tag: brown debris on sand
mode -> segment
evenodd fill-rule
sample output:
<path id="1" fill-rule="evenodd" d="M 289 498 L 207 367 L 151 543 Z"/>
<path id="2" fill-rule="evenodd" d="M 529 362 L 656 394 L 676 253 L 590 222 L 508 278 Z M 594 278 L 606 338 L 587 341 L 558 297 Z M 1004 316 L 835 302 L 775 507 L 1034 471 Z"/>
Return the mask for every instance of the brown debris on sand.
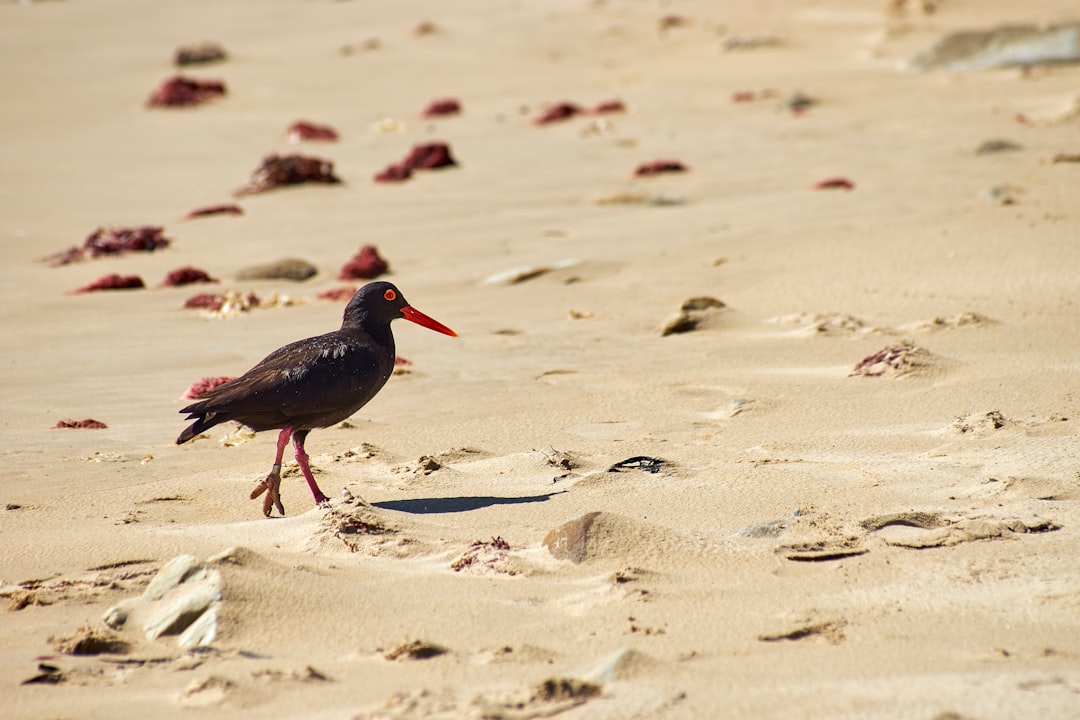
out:
<path id="1" fill-rule="evenodd" d="M 204 42 L 197 44 L 181 46 L 175 50 L 173 63 L 179 67 L 208 64 L 225 61 L 228 57 L 224 48 L 219 44 L 212 42 Z"/>
<path id="2" fill-rule="evenodd" d="M 539 125 L 545 125 L 564 121 L 581 114 L 585 112 L 583 108 L 574 103 L 565 101 L 554 104 L 545 110 L 541 116 L 534 120 L 534 124 Z"/>
<path id="3" fill-rule="evenodd" d="M 297 154 L 283 155 L 272 154 L 265 157 L 253 173 L 249 181 L 234 192 L 236 196 L 241 196 L 266 192 L 280 187 L 310 183 L 325 184 L 340 184 L 341 180 L 333 174 L 333 162 L 319 158 Z"/>
<path id="4" fill-rule="evenodd" d="M 402 182 L 411 178 L 414 171 L 434 169 L 457 166 L 457 162 L 453 158 L 448 144 L 441 142 L 433 142 L 415 145 L 400 163 L 389 165 L 382 171 L 374 176 L 375 183 L 391 183 Z"/>
<path id="5" fill-rule="evenodd" d="M 192 107 L 225 95 L 226 89 L 223 82 L 214 80 L 200 80 L 178 75 L 164 80 L 155 90 L 147 102 L 147 107 Z"/>
<path id="6" fill-rule="evenodd" d="M 812 187 L 813 190 L 841 190 L 850 191 L 855 188 L 855 184 L 847 178 L 843 177 L 832 177 L 816 182 Z"/>
<path id="7" fill-rule="evenodd" d="M 53 429 L 107 429 L 108 426 L 104 423 L 93 419 L 76 420 L 70 419 L 62 419 L 53 426 Z"/>
<path id="8" fill-rule="evenodd" d="M 398 647 L 384 653 L 384 658 L 390 661 L 403 660 L 425 660 L 445 654 L 450 651 L 446 648 L 431 642 L 419 640 L 404 643 Z"/>
<path id="9" fill-rule="evenodd" d="M 380 256 L 375 245 L 364 245 L 341 269 L 338 276 L 339 280 L 373 279 L 389 271 L 388 262 Z"/>
<path id="10" fill-rule="evenodd" d="M 119 256 L 131 252 L 150 252 L 168 247 L 172 241 L 164 235 L 164 228 L 157 226 L 140 226 L 127 228 L 98 228 L 88 235 L 82 245 L 73 247 L 46 257 L 44 261 L 55 267 L 105 256 Z"/>
<path id="11" fill-rule="evenodd" d="M 103 276 L 73 291 L 75 293 L 82 293 L 111 290 L 138 289 L 145 288 L 146 286 L 142 278 L 136 275 L 129 275 L 125 276 L 113 273 Z"/>

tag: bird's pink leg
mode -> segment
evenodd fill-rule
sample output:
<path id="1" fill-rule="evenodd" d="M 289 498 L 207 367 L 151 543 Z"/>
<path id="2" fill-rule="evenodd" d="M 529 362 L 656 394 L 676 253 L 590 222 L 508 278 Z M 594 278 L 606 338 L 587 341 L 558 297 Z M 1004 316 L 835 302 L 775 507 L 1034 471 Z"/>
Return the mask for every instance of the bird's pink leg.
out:
<path id="1" fill-rule="evenodd" d="M 279 492 L 281 478 L 280 476 L 282 459 L 285 448 L 293 434 L 293 427 L 287 426 L 280 431 L 277 442 L 275 461 L 271 471 L 263 482 L 258 485 L 251 493 L 250 498 L 254 499 L 266 492 L 266 497 L 263 503 L 264 516 L 269 517 L 274 506 L 284 516 L 284 511 Z"/>
<path id="2" fill-rule="evenodd" d="M 321 505 L 330 501 L 321 490 L 314 479 L 309 466 L 309 458 L 304 448 L 304 443 L 309 432 L 308 430 L 299 430 L 293 436 L 293 440 L 295 448 L 295 457 L 313 495 L 316 505 Z"/>

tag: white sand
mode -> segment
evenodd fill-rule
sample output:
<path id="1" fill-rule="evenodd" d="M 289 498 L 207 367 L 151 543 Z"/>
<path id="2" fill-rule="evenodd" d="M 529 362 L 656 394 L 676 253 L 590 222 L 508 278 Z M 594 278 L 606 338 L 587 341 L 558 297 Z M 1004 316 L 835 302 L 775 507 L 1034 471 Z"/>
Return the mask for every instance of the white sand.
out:
<path id="1" fill-rule="evenodd" d="M 907 73 L 899 65 L 947 30 L 1076 18 L 1073 2 L 941 2 L 936 13 L 887 14 L 884 2 L 761 3 L 209 2 L 66 1 L 0 5 L 3 171 L 0 211 L 5 480 L 0 498 L 1 586 L 0 669 L 7 718 L 192 717 L 193 706 L 214 717 L 531 717 L 826 718 L 1074 718 L 1080 689 L 1077 289 L 1080 165 L 1050 162 L 1058 152 L 1077 152 L 1077 66 L 953 75 Z M 376 244 L 409 301 L 459 332 L 458 341 L 397 322 L 398 352 L 414 363 L 344 427 L 312 432 L 307 447 L 335 509 L 318 511 L 298 474 L 282 483 L 287 519 L 265 520 L 247 494 L 272 463 L 273 435 L 222 448 L 226 427 L 178 448 L 180 393 L 200 376 L 237 375 L 280 344 L 336 328 L 341 306 L 315 299 L 359 246 Z M 213 652 L 184 653 L 170 636 L 149 642 L 136 625 L 119 630 L 126 652 L 76 657 L 55 648 L 83 626 L 102 634 L 105 610 L 140 593 L 160 566 L 183 552 L 204 559 L 233 546 L 246 549 L 218 566 L 223 591 Z M 180 265 L 203 267 L 229 288 L 312 300 L 220 321 L 178 308 L 202 287 L 72 295 L 68 292 L 106 273 L 139 274 L 152 286 Z M 245 215 L 180 221 L 194 207 L 226 202 L 269 152 L 301 152 L 332 159 L 344 186 L 293 188 L 241 199 Z M 143 105 L 181 43 L 218 40 L 232 58 L 185 74 L 225 80 L 229 96 L 192 110 L 149 110 Z M 80 241 L 96 226 L 164 225 L 172 248 L 51 268 L 37 260 Z M 386 186 L 370 179 L 420 141 L 446 140 L 462 166 Z M 860 359 L 906 338 L 930 353 L 904 376 L 848 377 Z M 239 268 L 291 255 L 316 263 L 321 274 L 305 283 L 233 280 Z M 555 558 L 541 542 L 552 529 L 596 511 L 581 564 Z M 533 126 L 546 104 L 567 100 L 588 106 L 619 97 L 628 113 Z M 693 332 L 661 337 L 657 329 L 691 296 L 726 302 Z M 299 117 L 333 125 L 343 136 L 337 144 L 287 146 L 283 129 Z M 600 696 L 545 700 L 532 690 L 548 678 L 584 678 L 600 685 Z M 576 260 L 578 264 L 509 287 L 482 282 L 497 271 Z M 386 660 L 383 653 L 418 639 L 450 651 L 429 660 Z M 664 158 L 686 163 L 686 174 L 631 180 L 635 166 Z M 463 115 L 435 122 L 417 116 L 438 97 L 460 98 Z M 605 470 L 634 455 L 665 459 L 661 473 Z M 682 199 L 677 206 L 596 203 L 618 193 Z M 334 522 L 349 517 L 383 524 L 386 534 L 338 533 Z M 777 38 L 780 46 L 725 53 L 729 38 Z M 1019 151 L 976 157 L 975 147 L 997 137 L 1021 144 Z M 64 682 L 21 685 L 43 662 L 59 668 Z M 107 430 L 51 430 L 60 418 L 103 420 Z M 799 116 L 780 106 L 797 89 L 819 102 Z M 1016 185 L 1016 205 L 1000 206 L 983 195 L 996 185 Z M 810 189 L 829 177 L 849 177 L 854 191 Z M 766 90 L 776 97 L 732 103 L 733 92 Z M 401 134 L 372 130 L 383 117 L 404 122 Z M 689 22 L 660 33 L 659 18 L 674 12 Z M 342 486 L 376 507 L 339 504 Z M 500 536 L 510 549 L 469 545 Z M 421 456 L 435 456 L 442 468 L 423 472 Z M 376 37 L 379 48 L 341 53 Z M 412 34 L 427 19 L 439 32 Z"/>

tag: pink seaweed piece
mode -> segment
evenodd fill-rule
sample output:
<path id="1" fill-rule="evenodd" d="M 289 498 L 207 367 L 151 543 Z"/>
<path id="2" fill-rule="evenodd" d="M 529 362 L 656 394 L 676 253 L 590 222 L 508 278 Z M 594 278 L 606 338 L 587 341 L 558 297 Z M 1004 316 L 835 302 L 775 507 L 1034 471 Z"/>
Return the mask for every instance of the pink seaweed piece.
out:
<path id="1" fill-rule="evenodd" d="M 226 94 L 224 82 L 212 80 L 202 80 L 176 75 L 165 80 L 157 87 L 147 102 L 148 107 L 191 107 Z"/>
<path id="2" fill-rule="evenodd" d="M 433 101 L 421 112 L 421 117 L 426 118 L 434 118 L 451 116 L 460 114 L 461 110 L 461 104 L 457 99 L 451 98 L 445 98 Z"/>
<path id="3" fill-rule="evenodd" d="M 537 125 L 544 125 L 564 121 L 583 113 L 585 111 L 579 106 L 571 102 L 564 101 L 556 104 L 550 107 L 538 118 L 533 123 Z"/>
<path id="4" fill-rule="evenodd" d="M 185 266 L 173 270 L 168 273 L 160 285 L 166 287 L 181 286 L 198 283 L 219 283 L 218 279 L 212 277 L 203 270 L 190 266 Z"/>
<path id="5" fill-rule="evenodd" d="M 225 214 L 237 216 L 243 215 L 243 209 L 239 206 L 235 204 L 220 204 L 218 205 L 208 206 L 195 209 L 189 212 L 185 215 L 185 219 L 190 219 Z"/>
<path id="6" fill-rule="evenodd" d="M 816 182 L 811 188 L 815 190 L 826 190 L 839 189 L 847 191 L 851 191 L 855 188 L 855 184 L 850 180 L 844 177 L 832 177 Z"/>
<path id="7" fill-rule="evenodd" d="M 81 293 L 110 290 L 135 289 L 140 289 L 146 287 L 144 281 L 138 275 L 131 275 L 125 276 L 114 273 L 102 276 L 95 280 L 75 290 L 74 293 Z"/>
<path id="8" fill-rule="evenodd" d="M 682 162 L 671 160 L 659 160 L 643 164 L 637 167 L 634 173 L 634 177 L 648 177 L 668 173 L 680 173 L 687 172 L 688 168 Z"/>
<path id="9" fill-rule="evenodd" d="M 195 399 L 223 384 L 236 378 L 229 376 L 207 376 L 196 381 L 182 394 L 182 399 Z"/>
<path id="10" fill-rule="evenodd" d="M 389 267 L 387 261 L 380 257 L 375 245 L 364 245 L 353 258 L 342 267 L 338 279 L 343 280 L 372 279 L 389 271 Z"/>
<path id="11" fill-rule="evenodd" d="M 287 141 L 293 143 L 299 143 L 305 141 L 336 141 L 340 138 L 336 130 L 327 125 L 320 125 L 304 120 L 298 120 L 290 125 L 287 129 L 286 134 Z"/>

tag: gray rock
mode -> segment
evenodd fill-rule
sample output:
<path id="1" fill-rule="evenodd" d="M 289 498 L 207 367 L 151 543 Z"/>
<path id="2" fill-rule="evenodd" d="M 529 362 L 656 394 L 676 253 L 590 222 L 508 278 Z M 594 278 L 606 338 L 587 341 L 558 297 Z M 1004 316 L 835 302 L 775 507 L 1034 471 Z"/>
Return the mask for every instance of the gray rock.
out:
<path id="1" fill-rule="evenodd" d="M 299 281 L 306 280 L 316 275 L 318 271 L 316 267 L 305 260 L 294 258 L 286 258 L 269 263 L 248 267 L 237 272 L 236 277 L 241 280 L 276 279 Z"/>
<path id="2" fill-rule="evenodd" d="M 950 34 L 910 60 L 909 67 L 918 70 L 966 71 L 1005 67 L 1080 62 L 1080 22 L 1056 25 L 1010 25 L 984 30 L 963 31 Z"/>

